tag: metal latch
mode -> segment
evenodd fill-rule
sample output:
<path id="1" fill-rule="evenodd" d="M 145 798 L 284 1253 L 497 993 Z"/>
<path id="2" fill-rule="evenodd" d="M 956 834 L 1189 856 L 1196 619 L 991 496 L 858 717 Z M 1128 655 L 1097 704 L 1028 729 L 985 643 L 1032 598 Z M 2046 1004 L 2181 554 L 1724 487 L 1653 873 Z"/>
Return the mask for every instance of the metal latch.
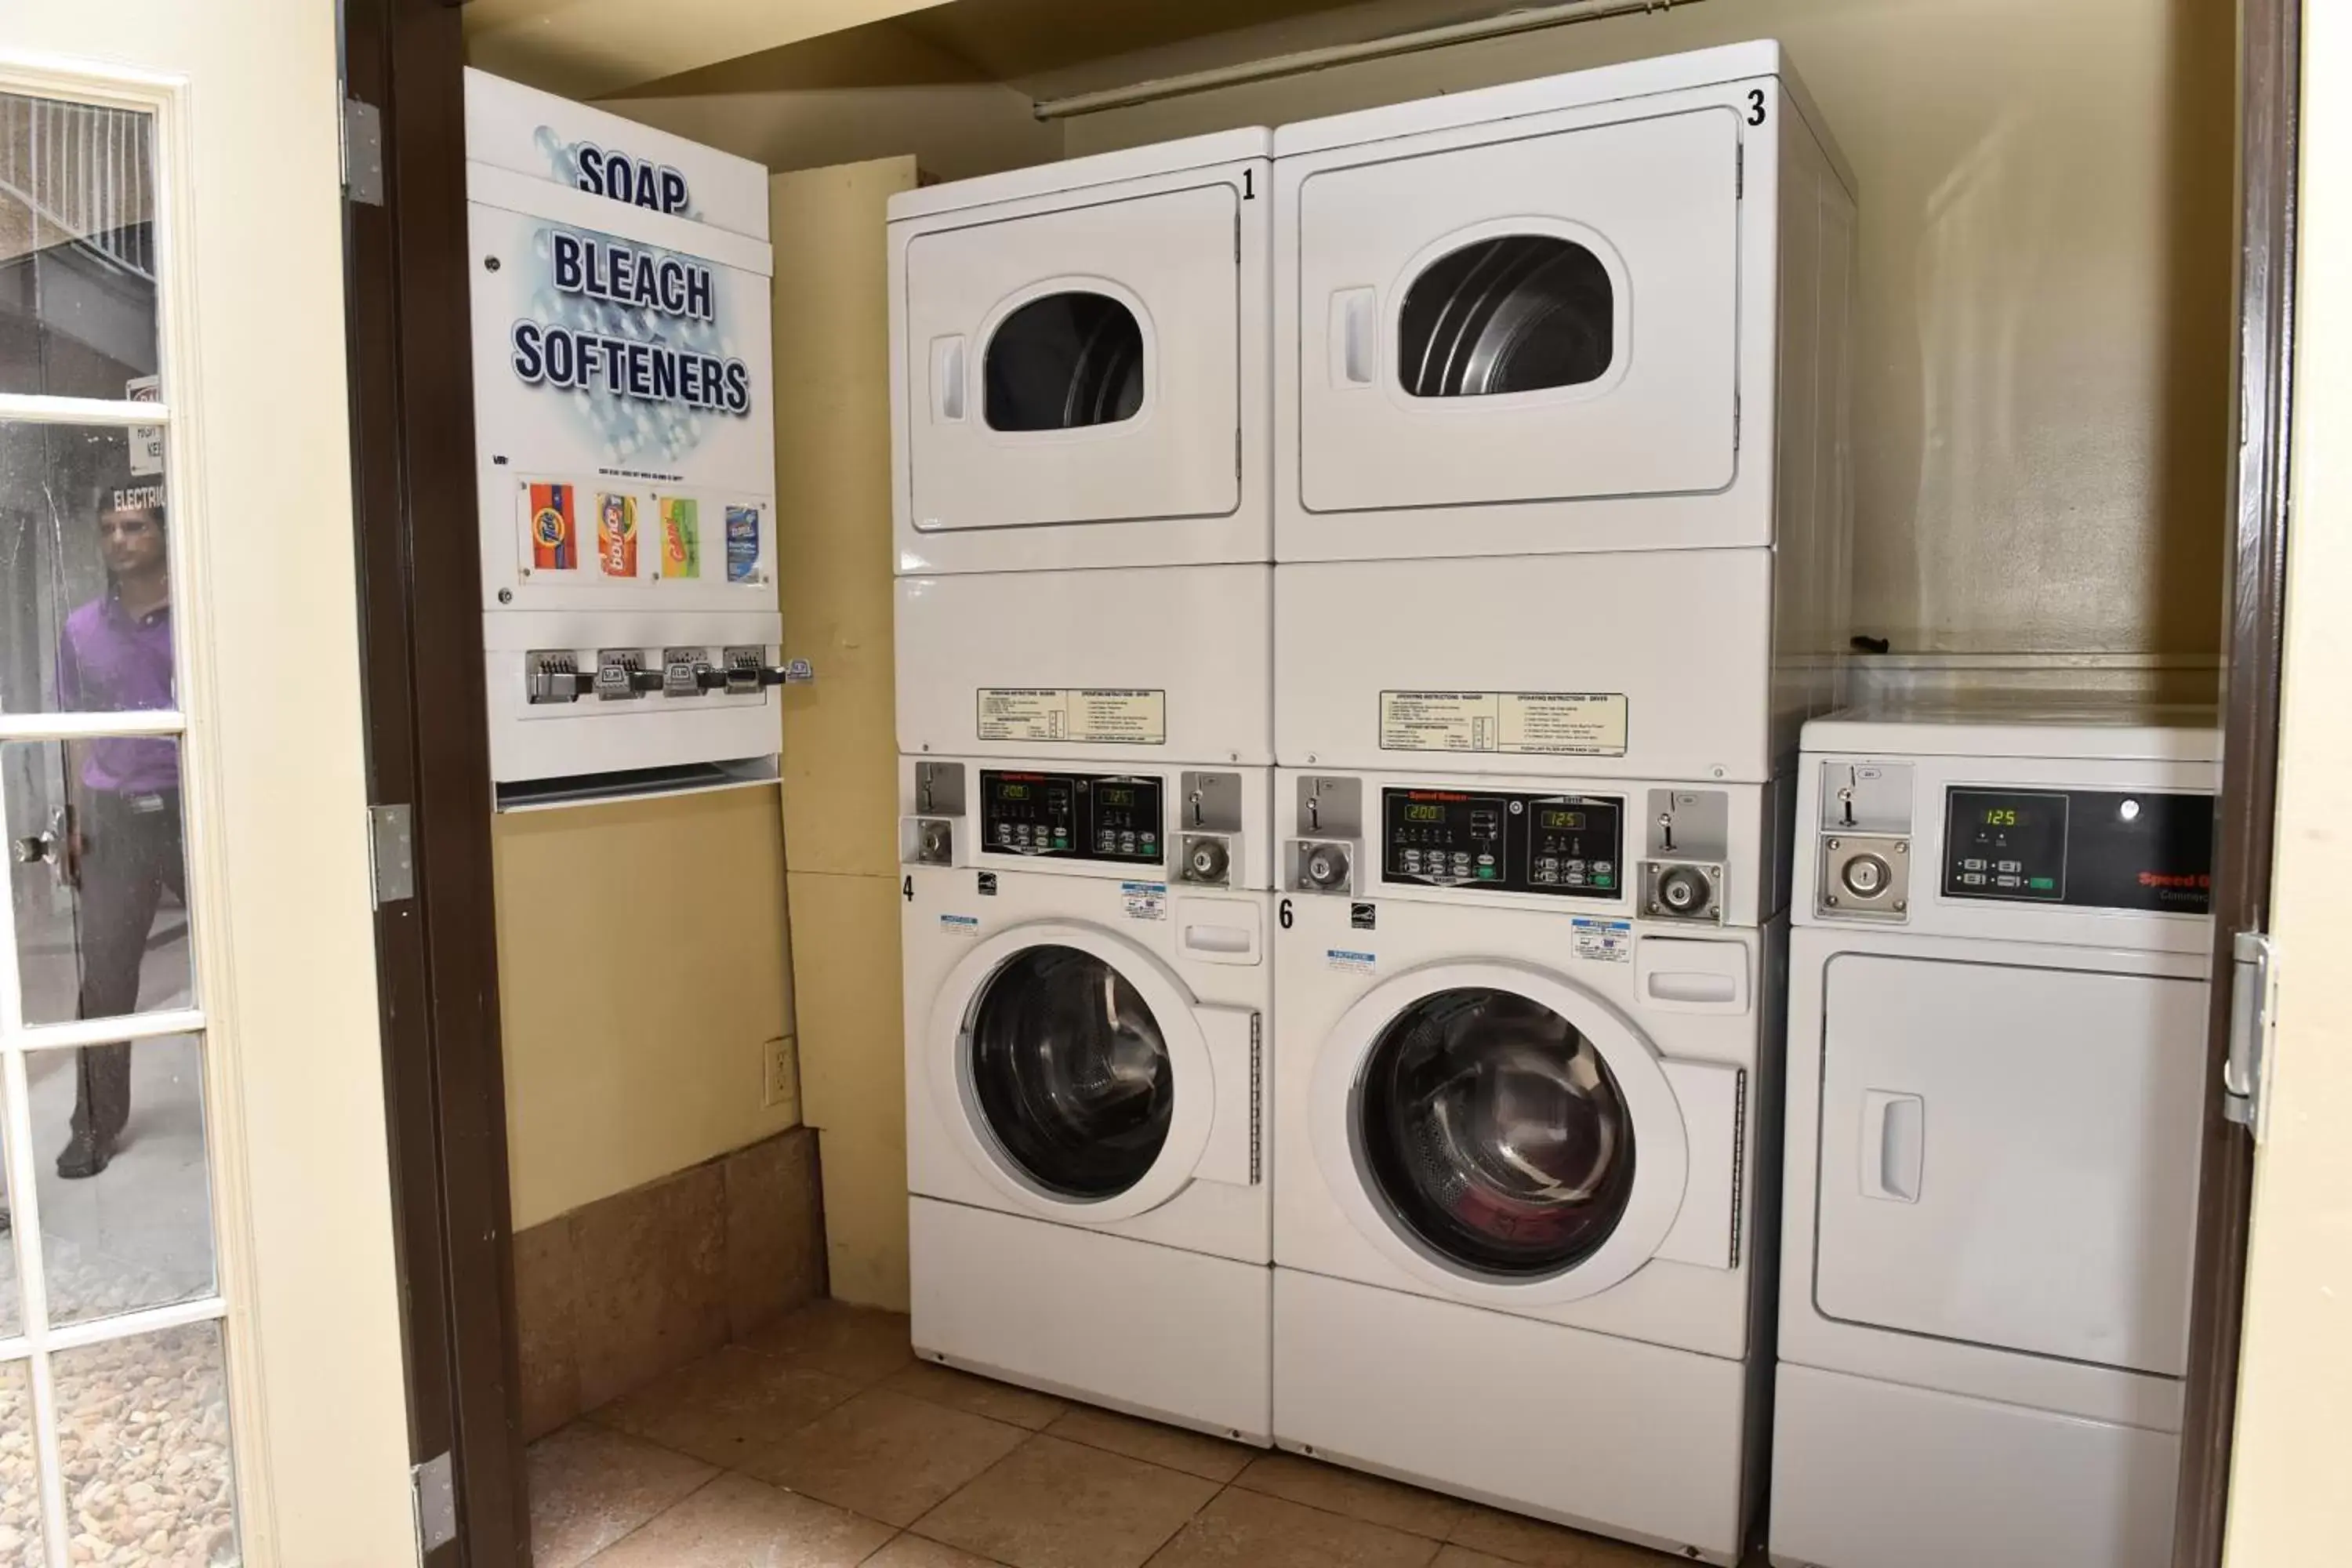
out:
<path id="1" fill-rule="evenodd" d="M 381 112 L 377 106 L 350 98 L 344 99 L 341 134 L 344 185 L 350 201 L 383 207 L 385 198 Z"/>
<path id="2" fill-rule="evenodd" d="M 413 849 L 413 812 L 410 805 L 403 804 L 371 807 L 372 879 L 374 908 L 414 898 L 415 888 Z"/>
<path id="3" fill-rule="evenodd" d="M 451 1454 L 446 1452 L 412 1468 L 412 1499 L 421 1560 L 457 1539 L 457 1521 Z"/>
<path id="4" fill-rule="evenodd" d="M 2263 1086 L 2273 1028 L 2276 976 L 2275 950 L 2266 933 L 2241 930 L 2233 937 L 2228 1050 L 2223 1068 L 2223 1113 L 2228 1120 L 2249 1128 L 2260 1142 L 2264 1134 Z"/>

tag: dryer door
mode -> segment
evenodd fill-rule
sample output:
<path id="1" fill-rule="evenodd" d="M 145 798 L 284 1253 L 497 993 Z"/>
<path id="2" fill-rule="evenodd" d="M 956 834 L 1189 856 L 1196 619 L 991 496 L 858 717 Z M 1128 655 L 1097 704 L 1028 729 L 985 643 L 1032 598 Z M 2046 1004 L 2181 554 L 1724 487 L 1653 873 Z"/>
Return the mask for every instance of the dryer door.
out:
<path id="1" fill-rule="evenodd" d="M 2186 979 L 1848 954 L 1832 960 L 1826 975 L 1814 1289 L 1819 1310 L 1834 1319 L 2175 1378 L 2185 1370 L 2205 1056 L 2206 986 Z"/>
<path id="2" fill-rule="evenodd" d="M 1254 1014 L 1197 1004 L 1168 969 L 1145 951 L 1096 927 L 1046 921 L 1003 931 L 977 947 L 950 974 L 933 1014 L 928 1058 L 935 1106 L 970 1163 L 1025 1212 L 1082 1223 L 1127 1219 L 1165 1203 L 1194 1178 L 1249 1181 Z M 1231 1141 L 1217 1135 L 1237 1122 L 1244 1134 L 1239 1172 L 1223 1156 Z"/>
<path id="3" fill-rule="evenodd" d="M 1623 1016 L 1591 994 L 1542 971 L 1500 963 L 1454 963 L 1412 971 L 1373 989 L 1345 1015 L 1318 1056 L 1308 1114 L 1324 1183 L 1358 1229 L 1402 1268 L 1458 1298 L 1528 1307 L 1578 1300 L 1621 1283 L 1660 1252 L 1683 1205 L 1691 1163 L 1684 1121 L 1667 1066 Z"/>
<path id="4" fill-rule="evenodd" d="M 1721 489 L 1734 478 L 1738 279 L 1738 115 L 1722 106 L 1428 153 L 1307 174 L 1298 194 L 1298 431 L 1302 504 L 1314 513 L 1450 507 Z M 1559 548 L 1643 548 L 1644 539 L 1563 539 Z M 1473 541 L 1441 552 L 1480 553 Z"/>
<path id="5" fill-rule="evenodd" d="M 1240 503 L 1240 263 L 1236 255 L 1239 194 L 1229 184 L 1213 184 L 919 234 L 908 243 L 905 267 L 907 427 L 912 525 L 921 532 L 1229 515 Z"/>

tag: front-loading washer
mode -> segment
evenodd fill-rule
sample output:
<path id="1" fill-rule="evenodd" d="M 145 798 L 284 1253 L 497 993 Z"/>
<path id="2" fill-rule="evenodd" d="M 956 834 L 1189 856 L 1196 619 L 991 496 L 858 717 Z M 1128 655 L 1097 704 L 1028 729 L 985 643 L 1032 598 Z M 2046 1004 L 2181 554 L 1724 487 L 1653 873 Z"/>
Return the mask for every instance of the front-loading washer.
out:
<path id="1" fill-rule="evenodd" d="M 1286 837 L 1276 909 L 1274 1433 L 1281 1447 L 1722 1564 L 1737 1560 L 1762 1495 L 1769 1381 L 1780 952 L 1785 932 L 1765 876 L 1775 818 L 1763 786 L 1278 770 L 1276 805 Z"/>
<path id="2" fill-rule="evenodd" d="M 1276 133 L 1276 561 L 1378 560 L 1790 544 L 1805 549 L 1849 510 L 1846 451 L 1856 182 L 1780 45 L 1756 41 L 1283 125 Z"/>
<path id="3" fill-rule="evenodd" d="M 2211 847 L 2220 742 L 2210 712 L 2107 706 L 1916 708 L 1817 720 L 1804 733 L 1790 963 L 1785 1210 L 1770 1550 L 1783 1568 L 2140 1568 L 2169 1560 L 2186 1363 L 2206 1057 Z"/>
<path id="4" fill-rule="evenodd" d="M 902 927 L 913 1344 L 926 1360 L 1262 1445 L 1270 1437 L 1271 1220 L 1262 1059 L 1273 995 L 1268 770 L 1076 761 L 1053 755 L 901 759 Z"/>
<path id="5" fill-rule="evenodd" d="M 1270 562 L 1268 447 L 1271 132 L 1238 130 L 919 189 L 891 198 L 888 215 L 895 569 L 911 574 Z"/>

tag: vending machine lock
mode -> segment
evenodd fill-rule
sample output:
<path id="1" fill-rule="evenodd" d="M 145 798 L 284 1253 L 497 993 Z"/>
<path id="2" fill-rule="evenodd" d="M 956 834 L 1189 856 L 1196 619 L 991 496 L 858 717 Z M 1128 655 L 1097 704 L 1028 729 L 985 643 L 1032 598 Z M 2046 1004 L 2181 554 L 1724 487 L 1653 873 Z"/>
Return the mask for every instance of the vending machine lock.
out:
<path id="1" fill-rule="evenodd" d="M 705 686 L 723 689 L 730 695 L 754 695 L 766 687 L 814 682 L 814 675 L 810 660 L 798 658 L 775 666 L 766 663 L 766 649 L 755 647 L 731 647 L 723 650 L 724 668 L 708 672 L 703 679 Z"/>
<path id="2" fill-rule="evenodd" d="M 698 698 L 710 689 L 703 678 L 711 668 L 706 647 L 665 647 L 662 691 L 668 698 Z"/>

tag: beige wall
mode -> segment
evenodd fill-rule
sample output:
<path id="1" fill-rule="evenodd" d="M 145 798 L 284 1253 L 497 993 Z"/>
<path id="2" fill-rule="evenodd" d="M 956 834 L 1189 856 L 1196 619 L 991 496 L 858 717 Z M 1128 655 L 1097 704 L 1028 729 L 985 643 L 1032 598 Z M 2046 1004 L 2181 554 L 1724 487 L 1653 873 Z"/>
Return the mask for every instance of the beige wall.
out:
<path id="1" fill-rule="evenodd" d="M 778 237 L 774 318 L 781 565 L 787 652 L 813 659 L 817 681 L 793 693 L 785 712 L 783 806 L 806 1120 L 819 1130 L 831 1292 L 840 1298 L 904 1310 L 908 1293 L 903 1049 L 899 971 L 885 215 L 887 196 L 916 185 L 916 161 L 902 157 L 779 175 L 772 183 L 772 226 Z"/>
<path id="2" fill-rule="evenodd" d="M 2220 535 L 2229 433 L 2234 63 L 2232 6 L 2204 0 L 1711 0 L 1706 4 L 1349 67 L 1071 120 L 1071 156 L 1234 124 L 1274 123 L 1633 58 L 1763 36 L 1785 41 L 1859 174 L 1863 253 L 1857 403 L 1857 620 L 1906 651 L 2207 652 L 2218 642 Z M 1392 1 L 1282 25 L 1280 47 L 1376 36 L 1458 10 L 1432 0 Z M 1213 40 L 1100 72 L 1120 81 L 1212 62 Z"/>
<path id="3" fill-rule="evenodd" d="M 2338 4 L 2306 8 L 2304 167 L 2293 513 L 2273 924 L 2281 973 L 2265 1141 L 2257 1156 L 2239 1415 L 2227 1556 L 2239 1568 L 2302 1568 L 2343 1563 L 2352 1531 L 2352 727 L 2343 720 L 2343 695 L 2352 677 L 2352 455 L 2340 437 L 2352 414 L 2352 16 Z"/>
<path id="4" fill-rule="evenodd" d="M 800 1121 L 793 1075 L 784 1073 L 780 1103 L 762 1105 L 770 1042 L 792 1036 L 793 1004 L 782 890 L 782 852 L 774 791 L 757 788 L 503 816 L 495 824 L 496 889 L 513 1224 L 517 1230 L 757 1141 Z"/>

